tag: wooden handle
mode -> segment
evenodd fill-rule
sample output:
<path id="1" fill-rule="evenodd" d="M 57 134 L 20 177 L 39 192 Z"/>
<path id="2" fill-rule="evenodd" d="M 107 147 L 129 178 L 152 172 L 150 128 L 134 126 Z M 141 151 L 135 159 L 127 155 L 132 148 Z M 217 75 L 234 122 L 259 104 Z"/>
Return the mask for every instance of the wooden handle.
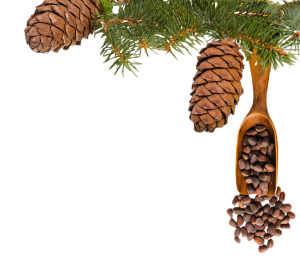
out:
<path id="1" fill-rule="evenodd" d="M 253 105 L 248 115 L 252 113 L 260 113 L 265 115 L 269 118 L 269 115 L 267 107 L 267 94 L 269 79 L 271 67 L 267 68 L 269 69 L 264 69 L 262 65 L 258 63 L 258 57 L 252 57 L 249 62 L 250 64 L 250 68 L 252 76 L 253 86 L 254 99 L 253 100 Z M 254 54 L 256 53 L 255 51 Z"/>

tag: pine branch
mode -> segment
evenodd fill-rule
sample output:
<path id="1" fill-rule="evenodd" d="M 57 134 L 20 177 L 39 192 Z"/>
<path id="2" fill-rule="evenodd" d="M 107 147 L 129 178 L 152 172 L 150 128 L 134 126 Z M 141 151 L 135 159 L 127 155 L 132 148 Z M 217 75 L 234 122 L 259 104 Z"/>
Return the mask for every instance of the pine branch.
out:
<path id="1" fill-rule="evenodd" d="M 166 1 L 160 0 L 143 0 L 123 1 L 117 13 L 106 13 L 106 15 L 98 16 L 99 20 L 95 21 L 96 33 L 101 33 L 106 39 L 101 53 L 107 57 L 106 61 L 116 59 L 112 66 L 117 66 L 117 71 L 121 68 L 135 69 L 132 59 L 140 57 L 143 49 L 148 56 L 148 50 L 161 50 L 171 54 L 175 57 L 174 51 L 182 53 L 185 49 L 189 54 L 189 48 L 194 48 L 197 43 L 199 44 L 204 36 L 208 36 L 214 39 L 222 39 L 227 38 L 234 39 L 242 45 L 246 55 L 256 49 L 261 62 L 265 66 L 272 65 L 275 69 L 284 64 L 293 64 L 295 59 L 294 50 L 299 52 L 300 8 L 300 0 L 282 5 L 266 0 L 173 0 Z"/>

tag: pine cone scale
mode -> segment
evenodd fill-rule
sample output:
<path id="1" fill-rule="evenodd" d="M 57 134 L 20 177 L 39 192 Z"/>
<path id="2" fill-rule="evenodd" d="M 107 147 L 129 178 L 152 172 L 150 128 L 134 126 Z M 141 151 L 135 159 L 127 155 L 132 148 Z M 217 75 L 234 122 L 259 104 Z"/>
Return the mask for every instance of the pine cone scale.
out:
<path id="1" fill-rule="evenodd" d="M 210 101 L 218 107 L 221 107 L 226 105 L 225 101 L 221 98 L 221 94 L 214 94 L 206 98 L 210 99 L 208 100 Z"/>
<path id="2" fill-rule="evenodd" d="M 212 93 L 224 93 L 224 91 L 222 87 L 217 83 L 215 82 L 211 82 L 213 83 L 209 83 L 204 86 Z M 219 83 L 221 83 L 220 81 Z"/>
<path id="3" fill-rule="evenodd" d="M 228 65 L 228 69 L 230 67 L 238 68 L 236 69 L 241 69 L 241 65 L 240 63 L 234 56 L 230 55 L 225 55 L 220 58 L 221 59 Z"/>

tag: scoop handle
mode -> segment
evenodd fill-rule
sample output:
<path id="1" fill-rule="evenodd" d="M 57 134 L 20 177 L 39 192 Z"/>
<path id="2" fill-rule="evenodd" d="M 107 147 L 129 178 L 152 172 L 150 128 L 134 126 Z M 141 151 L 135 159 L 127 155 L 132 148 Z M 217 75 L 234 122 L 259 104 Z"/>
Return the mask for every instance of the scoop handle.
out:
<path id="1" fill-rule="evenodd" d="M 252 114 L 253 113 L 260 113 L 265 115 L 270 118 L 267 107 L 267 94 L 269 79 L 271 68 L 272 67 L 270 67 L 266 69 L 258 62 L 258 57 L 252 57 L 249 62 L 250 64 L 250 68 L 252 76 L 253 88 L 253 104 L 251 109 L 248 115 Z"/>

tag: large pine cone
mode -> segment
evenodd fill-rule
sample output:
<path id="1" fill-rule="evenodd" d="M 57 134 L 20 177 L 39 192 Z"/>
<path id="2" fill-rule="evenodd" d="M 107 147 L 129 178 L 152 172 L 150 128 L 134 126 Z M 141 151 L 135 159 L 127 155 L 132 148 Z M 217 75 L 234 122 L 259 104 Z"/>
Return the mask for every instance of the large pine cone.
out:
<path id="1" fill-rule="evenodd" d="M 201 56 L 198 56 L 197 70 L 192 87 L 192 97 L 189 109 L 191 111 L 190 118 L 194 124 L 194 128 L 196 132 L 201 132 L 205 131 L 209 132 L 213 132 L 217 127 L 220 128 L 227 124 L 230 113 L 234 114 L 235 108 L 243 91 L 243 89 L 240 82 L 241 80 L 244 67 L 243 61 L 244 57 L 239 51 L 239 46 L 231 40 L 222 40 L 209 43 L 207 46 L 200 51 Z"/>
<path id="2" fill-rule="evenodd" d="M 32 50 L 39 53 L 46 53 L 50 51 L 58 52 L 62 47 L 65 51 L 71 46 L 76 45 L 80 45 L 83 38 L 87 38 L 93 31 L 93 27 L 92 20 L 97 18 L 93 15 L 102 13 L 102 9 L 99 0 L 45 0 L 42 4 L 36 7 L 36 11 L 30 18 L 27 23 L 27 27 L 25 31 L 26 40 Z"/>

